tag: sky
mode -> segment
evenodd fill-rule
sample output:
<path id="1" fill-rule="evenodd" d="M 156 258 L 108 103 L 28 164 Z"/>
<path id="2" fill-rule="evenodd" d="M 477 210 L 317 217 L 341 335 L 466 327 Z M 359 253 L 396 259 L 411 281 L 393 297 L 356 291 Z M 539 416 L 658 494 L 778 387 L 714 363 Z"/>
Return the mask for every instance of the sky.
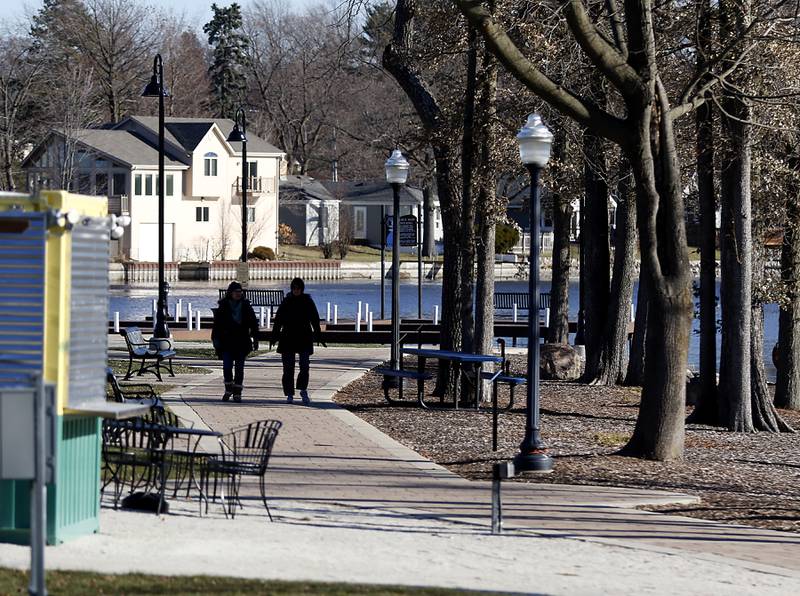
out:
<path id="1" fill-rule="evenodd" d="M 196 24 L 200 28 L 212 18 L 211 4 L 215 1 L 218 6 L 226 6 L 232 4 L 232 0 L 141 0 L 142 3 L 169 10 L 176 13 L 184 13 L 188 22 Z M 44 2 L 40 0 L 24 0 L 20 1 L 8 0 L 0 0 L 0 21 L 8 28 L 13 28 L 14 23 L 26 20 L 27 16 L 33 14 L 39 10 Z M 315 4 L 324 3 L 324 0 L 285 0 L 286 4 L 292 8 L 298 10 Z M 250 0 L 239 0 L 239 4 L 245 7 L 250 4 Z"/>

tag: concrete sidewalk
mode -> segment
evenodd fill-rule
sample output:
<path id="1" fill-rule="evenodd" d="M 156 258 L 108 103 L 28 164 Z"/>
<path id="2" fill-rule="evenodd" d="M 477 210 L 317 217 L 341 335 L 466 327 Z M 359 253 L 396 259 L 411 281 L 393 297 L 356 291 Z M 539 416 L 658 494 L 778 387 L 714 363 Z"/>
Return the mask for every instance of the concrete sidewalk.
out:
<path id="1" fill-rule="evenodd" d="M 212 504 L 209 517 L 198 517 L 198 504 L 174 501 L 168 517 L 103 509 L 100 534 L 48 549 L 47 567 L 94 569 L 99 571 L 231 575 L 249 577 L 439 586 L 534 593 L 591 594 L 610 592 L 711 594 L 725 590 L 745 594 L 800 594 L 800 536 L 638 511 L 633 506 L 649 503 L 696 502 L 695 497 L 657 491 L 511 482 L 503 484 L 504 535 L 490 535 L 490 483 L 465 481 L 400 444 L 331 402 L 334 392 L 389 356 L 387 351 L 363 348 L 319 349 L 312 359 L 311 407 L 284 404 L 280 383 L 280 359 L 274 352 L 247 363 L 243 404 L 221 402 L 221 373 L 193 377 L 168 399 L 173 410 L 198 424 L 222 431 L 259 419 L 275 418 L 284 422 L 268 472 L 271 509 L 277 522 L 269 524 L 254 483 L 243 486 L 247 506 L 234 520 L 225 520 L 218 504 Z M 27 549 L 0 544 L 0 565 L 27 566 Z"/>

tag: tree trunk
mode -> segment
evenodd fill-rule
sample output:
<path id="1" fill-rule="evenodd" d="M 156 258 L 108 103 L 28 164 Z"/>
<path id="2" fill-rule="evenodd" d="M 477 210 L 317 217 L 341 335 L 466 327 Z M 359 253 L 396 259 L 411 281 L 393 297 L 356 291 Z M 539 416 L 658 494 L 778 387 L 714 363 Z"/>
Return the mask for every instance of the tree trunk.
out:
<path id="1" fill-rule="evenodd" d="M 496 145 L 496 131 L 494 123 L 496 116 L 497 64 L 492 54 L 484 50 L 479 81 L 479 95 L 477 120 L 480 143 L 479 163 L 478 172 L 480 172 L 477 216 L 480 236 L 477 245 L 476 314 L 474 347 L 476 352 L 484 354 L 492 353 L 494 340 L 494 312 L 493 301 L 495 280 L 494 269 L 496 217 L 496 178 L 495 169 L 496 157 L 493 149 Z M 491 370 L 491 364 L 486 364 L 486 370 Z"/>
<path id="2" fill-rule="evenodd" d="M 474 344 L 474 306 L 475 234 L 475 202 L 472 185 L 475 141 L 474 137 L 477 64 L 476 30 L 472 27 L 468 27 L 468 36 L 466 91 L 463 112 L 462 163 L 461 229 L 462 245 L 460 283 L 461 298 L 462 338 L 462 351 L 473 352 Z M 463 398 L 468 399 L 469 388 L 462 384 Z"/>
<path id="3" fill-rule="evenodd" d="M 644 382 L 645 358 L 645 347 L 647 332 L 647 324 L 649 305 L 647 286 L 647 280 L 640 267 L 639 280 L 635 312 L 634 331 L 631 341 L 627 371 L 625 377 L 624 384 L 630 386 L 642 386 Z"/>
<path id="4" fill-rule="evenodd" d="M 721 283 L 720 287 L 722 330 L 719 391 L 722 423 L 732 431 L 753 432 L 751 401 L 751 360 L 752 254 L 751 159 L 750 112 L 748 102 L 732 87 L 725 87 L 721 103 L 724 112 L 723 129 L 726 138 L 725 153 L 721 174 Z M 736 38 L 742 27 L 749 7 L 739 4 L 734 6 L 726 2 L 720 5 L 720 42 L 727 43 Z M 737 80 L 737 88 L 747 87 L 746 81 Z"/>
<path id="5" fill-rule="evenodd" d="M 781 257 L 781 279 L 784 285 L 787 301 L 780 309 L 779 320 L 777 379 L 775 391 L 775 405 L 782 408 L 800 410 L 800 284 L 797 279 L 800 274 L 800 206 L 796 200 L 799 192 L 793 198 L 787 201 L 787 222 L 784 229 Z"/>
<path id="6" fill-rule="evenodd" d="M 435 257 L 435 207 L 431 185 L 426 176 L 426 181 L 423 187 L 423 211 L 424 215 L 423 228 L 423 257 Z"/>
<path id="7" fill-rule="evenodd" d="M 636 230 L 634 199 L 627 182 L 628 168 L 621 168 L 621 178 L 618 195 L 617 231 L 610 299 L 606 319 L 606 330 L 603 336 L 595 377 L 589 382 L 605 385 L 614 385 L 622 382 L 624 376 L 628 324 L 633 291 Z"/>
<path id="8" fill-rule="evenodd" d="M 721 300 L 722 336 L 720 366 L 720 419 L 729 430 L 753 432 L 750 395 L 751 389 L 750 368 L 752 280 L 751 261 L 752 243 L 751 228 L 750 179 L 750 150 L 746 124 L 737 120 L 728 119 L 730 151 L 721 174 L 721 284 L 720 288 Z"/>
<path id="9" fill-rule="evenodd" d="M 460 212 L 455 185 L 450 169 L 453 159 L 447 147 L 440 145 L 434 147 L 434 154 L 437 166 L 437 184 L 443 221 L 452 222 L 443 228 L 444 249 L 442 275 L 441 314 L 441 327 L 440 348 L 444 350 L 458 350 L 462 342 L 461 297 L 459 292 L 462 242 L 458 227 L 454 222 L 460 221 Z M 436 385 L 432 394 L 439 396 L 445 395 L 453 385 L 453 376 L 451 372 L 450 361 L 441 361 L 438 369 Z"/>
<path id="10" fill-rule="evenodd" d="M 789 431 L 793 430 L 782 419 L 775 409 L 768 389 L 763 357 L 764 345 L 764 319 L 763 304 L 759 295 L 752 302 L 751 328 L 751 399 L 752 421 L 755 430 L 772 432 Z M 763 239 L 764 226 L 762 222 L 757 222 L 753 234 L 755 240 L 752 254 L 753 288 L 759 288 L 763 286 L 765 279 L 765 249 Z"/>
<path id="11" fill-rule="evenodd" d="M 637 137 L 628 157 L 636 179 L 637 197 L 637 212 L 643 273 L 648 278 L 651 306 L 647 318 L 648 328 L 645 349 L 645 371 L 640 410 L 632 437 L 621 452 L 661 461 L 683 459 L 686 373 L 692 307 L 691 280 L 685 231 L 684 208 L 679 180 L 679 169 L 675 147 L 675 138 L 666 94 L 660 82 L 655 81 L 656 95 L 652 110 L 643 111 L 641 120 L 637 122 Z M 653 138 L 651 128 L 658 125 L 658 135 Z"/>
<path id="12" fill-rule="evenodd" d="M 700 393 L 689 421 L 701 424 L 719 424 L 719 408 L 717 392 L 716 343 L 717 327 L 716 314 L 717 308 L 716 285 L 716 205 L 714 185 L 714 161 L 713 106 L 710 101 L 699 108 L 696 114 L 696 161 L 700 216 L 700 344 L 699 357 L 700 379 Z"/>
<path id="13" fill-rule="evenodd" d="M 569 323 L 568 318 L 570 270 L 571 265 L 569 229 L 572 212 L 570 197 L 567 193 L 557 191 L 552 193 L 553 225 L 552 273 L 550 295 L 550 314 L 546 339 L 547 343 L 567 344 L 569 340 Z M 556 179 L 563 174 L 558 164 L 562 163 L 567 151 L 567 133 L 564 125 L 555 128 L 553 148 L 553 163 L 552 174 Z"/>
<path id="14" fill-rule="evenodd" d="M 604 140 L 587 130 L 584 134 L 584 175 L 586 199 L 585 203 L 586 213 L 583 219 L 586 225 L 581 227 L 581 236 L 585 238 L 583 261 L 585 268 L 583 279 L 586 286 L 583 291 L 584 301 L 584 341 L 586 348 L 586 361 L 585 378 L 592 379 L 597 376 L 609 301 L 609 269 L 610 257 L 608 227 L 608 188 L 606 178 L 607 172 Z"/>

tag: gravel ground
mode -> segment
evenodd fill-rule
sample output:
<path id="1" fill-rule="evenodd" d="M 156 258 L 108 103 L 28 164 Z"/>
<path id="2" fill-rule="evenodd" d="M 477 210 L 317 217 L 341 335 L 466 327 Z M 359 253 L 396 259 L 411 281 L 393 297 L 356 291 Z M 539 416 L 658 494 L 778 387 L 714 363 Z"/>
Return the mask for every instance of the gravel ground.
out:
<path id="1" fill-rule="evenodd" d="M 640 388 L 591 386 L 572 382 L 543 382 L 541 386 L 542 437 L 555 459 L 553 474 L 518 478 L 514 481 L 577 484 L 589 484 L 660 489 L 683 492 L 702 497 L 700 505 L 645 507 L 650 510 L 800 533 L 800 493 L 797 488 L 800 477 L 800 437 L 796 434 L 757 433 L 751 434 L 732 433 L 709 426 L 687 424 L 685 458 L 682 462 L 654 462 L 616 455 L 633 431 L 640 398 Z M 490 479 L 492 463 L 512 459 L 523 436 L 525 420 L 525 387 L 518 388 L 513 408 L 500 414 L 498 426 L 498 450 L 493 453 L 491 441 L 492 419 L 490 410 L 435 408 L 427 411 L 415 406 L 391 406 L 383 400 L 380 375 L 370 372 L 346 387 L 334 398 L 336 402 L 398 441 L 467 479 Z M 800 413 L 780 410 L 781 415 L 796 429 L 800 429 Z M 524 356 L 512 356 L 512 370 L 524 370 Z M 500 389 L 499 406 L 508 405 L 508 389 Z M 408 382 L 404 396 L 415 397 L 415 384 Z M 433 380 L 426 383 L 426 397 L 433 391 Z M 429 404 L 438 404 L 438 398 L 425 397 Z M 416 367 L 415 361 L 406 360 L 406 368 Z"/>

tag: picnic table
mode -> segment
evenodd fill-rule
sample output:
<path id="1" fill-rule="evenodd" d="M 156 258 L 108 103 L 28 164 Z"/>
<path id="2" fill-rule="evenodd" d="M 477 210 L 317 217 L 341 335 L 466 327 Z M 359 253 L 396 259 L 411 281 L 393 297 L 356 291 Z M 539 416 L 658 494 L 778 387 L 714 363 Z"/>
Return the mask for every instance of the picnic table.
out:
<path id="1" fill-rule="evenodd" d="M 458 410 L 459 390 L 462 377 L 466 376 L 471 377 L 475 391 L 475 407 L 478 408 L 481 402 L 482 384 L 480 380 L 480 368 L 482 364 L 489 362 L 501 364 L 504 360 L 502 356 L 469 353 L 427 348 L 402 348 L 402 354 L 418 356 L 418 370 L 420 374 L 424 371 L 427 358 L 433 358 L 455 362 L 459 373 L 456 377 L 456 385 L 453 389 L 454 408 Z M 424 405 L 422 396 L 418 394 L 418 400 Z M 421 383 L 418 387 L 418 392 L 421 392 Z"/>

